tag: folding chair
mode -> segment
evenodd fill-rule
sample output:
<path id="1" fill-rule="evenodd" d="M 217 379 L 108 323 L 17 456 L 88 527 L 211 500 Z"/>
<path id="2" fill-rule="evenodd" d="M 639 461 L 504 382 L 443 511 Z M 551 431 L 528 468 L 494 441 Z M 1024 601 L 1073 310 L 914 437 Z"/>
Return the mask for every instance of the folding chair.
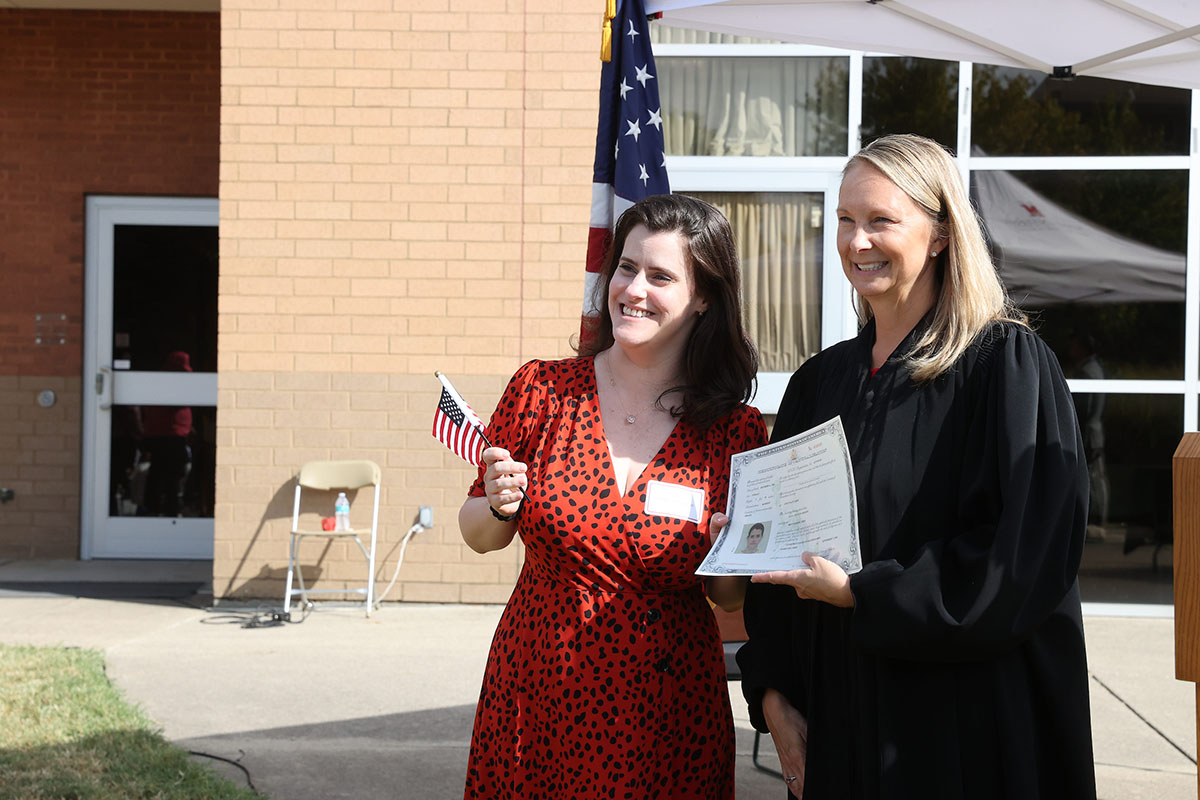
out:
<path id="1" fill-rule="evenodd" d="M 284 602 L 284 614 L 290 613 L 291 598 L 298 595 L 306 605 L 310 605 L 309 594 L 365 594 L 365 609 L 368 617 L 375 605 L 374 582 L 376 549 L 378 533 L 381 469 L 374 461 L 362 460 L 357 461 L 315 461 L 304 464 L 297 476 L 294 503 L 286 587 Z M 367 561 L 367 579 L 365 587 L 337 589 L 307 589 L 304 582 L 303 570 L 297 565 L 299 545 L 305 538 L 320 537 L 328 539 L 353 539 Z M 352 527 L 348 531 L 301 530 L 299 520 L 302 490 L 326 492 L 354 490 L 373 486 L 373 510 L 370 531 L 370 547 L 365 546 L 360 536 L 368 531 Z M 294 575 L 299 588 L 292 589 Z"/>

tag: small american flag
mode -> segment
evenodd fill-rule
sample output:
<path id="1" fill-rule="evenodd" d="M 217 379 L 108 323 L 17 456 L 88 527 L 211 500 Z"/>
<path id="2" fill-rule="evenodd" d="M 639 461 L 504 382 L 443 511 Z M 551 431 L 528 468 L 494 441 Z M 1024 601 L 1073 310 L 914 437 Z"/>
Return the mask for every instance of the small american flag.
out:
<path id="1" fill-rule="evenodd" d="M 453 387 L 447 377 L 439 372 L 436 373 L 443 386 L 438 406 L 434 415 L 433 436 L 461 458 L 478 467 L 482 460 L 482 450 L 489 445 L 484 434 L 484 426 L 481 420 Z"/>
<path id="2" fill-rule="evenodd" d="M 599 312 L 592 304 L 594 287 L 600 276 L 616 218 L 627 208 L 645 197 L 670 193 L 665 162 L 665 152 L 656 68 L 649 40 L 649 28 L 642 0 L 616 0 L 615 16 L 612 21 L 611 61 L 603 63 L 602 70 L 586 269 L 587 274 L 581 334 L 586 338 L 589 333 L 588 318 Z"/>

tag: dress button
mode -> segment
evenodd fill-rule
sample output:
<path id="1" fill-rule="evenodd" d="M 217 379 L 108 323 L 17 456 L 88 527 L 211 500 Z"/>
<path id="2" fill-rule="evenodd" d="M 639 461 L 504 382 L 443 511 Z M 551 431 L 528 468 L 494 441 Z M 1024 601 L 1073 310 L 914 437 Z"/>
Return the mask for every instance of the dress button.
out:
<path id="1" fill-rule="evenodd" d="M 657 623 L 661 618 L 661 612 L 657 609 L 652 608 L 647 611 L 645 615 L 646 621 L 649 623 Z"/>
<path id="2" fill-rule="evenodd" d="M 671 662 L 669 658 L 665 657 L 655 663 L 654 668 L 660 672 L 667 672 L 671 666 Z"/>
<path id="3" fill-rule="evenodd" d="M 871 389 L 866 392 L 865 396 L 865 400 L 869 405 L 873 401 L 875 394 L 873 389 Z"/>

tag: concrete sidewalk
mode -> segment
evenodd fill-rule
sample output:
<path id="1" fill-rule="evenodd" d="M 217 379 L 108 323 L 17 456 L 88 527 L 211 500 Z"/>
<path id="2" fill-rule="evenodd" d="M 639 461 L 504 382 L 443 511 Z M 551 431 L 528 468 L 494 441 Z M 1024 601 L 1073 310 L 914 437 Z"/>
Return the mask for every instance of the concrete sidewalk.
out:
<path id="1" fill-rule="evenodd" d="M 100 562 L 86 571 L 61 561 L 62 574 L 54 574 L 53 563 L 19 562 L 0 565 L 0 643 L 81 646 L 105 651 L 110 677 L 182 747 L 235 759 L 248 768 L 255 786 L 276 800 L 327 800 L 333 798 L 461 798 L 472 719 L 488 645 L 501 610 L 498 606 L 391 604 L 367 619 L 357 607 L 320 607 L 300 623 L 263 627 L 243 627 L 255 609 L 225 606 L 210 612 L 184 601 L 74 597 L 64 586 L 123 581 L 122 587 L 107 594 L 137 594 L 129 576 L 152 587 L 186 584 L 194 578 L 179 562 L 120 564 Z M 1194 686 L 1173 679 L 1172 620 L 1089 616 L 1087 628 L 1097 776 L 1101 797 L 1110 800 L 1197 798 Z M 735 684 L 732 689 L 738 736 L 738 797 L 783 799 L 780 780 L 751 766 L 752 733 Z M 232 779 L 245 782 L 241 771 L 208 760 Z M 776 764 L 769 739 L 763 738 L 763 763 Z"/>

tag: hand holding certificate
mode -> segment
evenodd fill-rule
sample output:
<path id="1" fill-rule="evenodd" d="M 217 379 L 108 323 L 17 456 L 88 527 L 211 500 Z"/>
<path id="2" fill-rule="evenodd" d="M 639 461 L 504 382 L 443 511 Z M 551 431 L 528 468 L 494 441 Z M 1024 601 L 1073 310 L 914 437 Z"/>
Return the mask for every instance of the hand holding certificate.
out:
<path id="1" fill-rule="evenodd" d="M 855 486 L 848 445 L 839 416 L 825 423 L 783 441 L 733 455 L 727 509 L 730 520 L 697 571 L 698 575 L 749 575 L 778 570 L 809 569 L 800 556 L 809 551 L 838 564 L 847 574 L 861 570 Z"/>

